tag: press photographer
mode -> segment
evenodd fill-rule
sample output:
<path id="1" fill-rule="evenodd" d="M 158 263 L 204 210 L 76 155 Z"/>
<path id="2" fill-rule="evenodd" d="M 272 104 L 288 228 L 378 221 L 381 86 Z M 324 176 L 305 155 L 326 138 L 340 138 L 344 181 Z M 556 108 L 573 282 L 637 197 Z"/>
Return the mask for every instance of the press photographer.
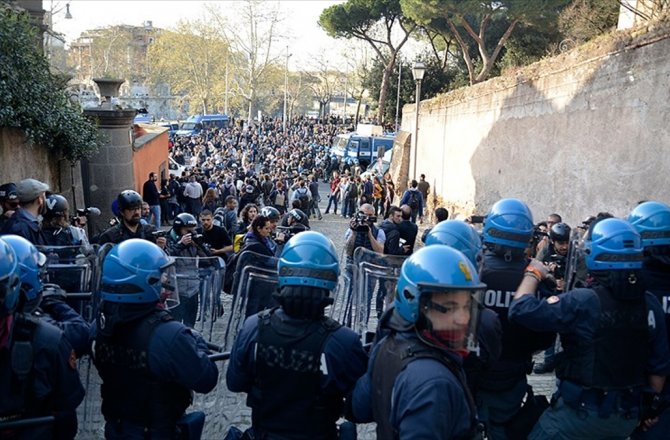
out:
<path id="1" fill-rule="evenodd" d="M 181 321 L 189 327 L 193 327 L 197 318 L 199 290 L 198 265 L 194 257 L 211 257 L 208 246 L 204 244 L 202 235 L 195 232 L 198 225 L 194 216 L 187 213 L 180 213 L 173 222 L 173 226 L 167 235 L 167 252 L 170 256 L 177 257 L 175 267 L 178 274 L 183 276 L 178 277 L 178 289 L 180 304 L 171 311 L 175 320 Z"/>
<path id="2" fill-rule="evenodd" d="M 549 244 L 538 251 L 537 259 L 543 262 L 549 268 L 549 272 L 556 281 L 556 290 L 560 292 L 564 292 L 564 287 L 566 272 L 567 257 L 570 244 L 571 227 L 564 223 L 556 223 L 551 226 L 548 233 L 549 239 Z"/>
<path id="3" fill-rule="evenodd" d="M 384 250 L 384 244 L 386 239 L 384 231 L 375 226 L 377 219 L 374 213 L 374 207 L 370 204 L 362 204 L 359 210 L 353 217 L 350 222 L 350 227 L 345 234 L 345 249 L 348 259 L 352 258 L 356 248 L 363 247 L 382 254 Z"/>

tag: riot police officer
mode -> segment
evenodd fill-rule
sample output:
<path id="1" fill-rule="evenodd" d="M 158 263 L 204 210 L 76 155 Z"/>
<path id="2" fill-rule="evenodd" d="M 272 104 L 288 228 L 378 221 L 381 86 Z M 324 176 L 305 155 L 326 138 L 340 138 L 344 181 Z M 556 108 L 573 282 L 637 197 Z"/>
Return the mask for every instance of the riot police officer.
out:
<path id="1" fill-rule="evenodd" d="M 641 394 L 648 387 L 660 393 L 670 366 L 670 355 L 661 305 L 653 294 L 646 291 L 640 276 L 643 252 L 640 236 L 626 220 L 610 218 L 595 223 L 584 243 L 586 264 L 593 281 L 589 287 L 572 290 L 560 295 L 542 299 L 535 296 L 538 283 L 548 275 L 547 267 L 535 259 L 526 269 L 525 275 L 518 288 L 509 311 L 509 320 L 539 331 L 556 331 L 560 333 L 563 351 L 557 355 L 557 368 L 558 388 L 554 396 L 552 406 L 545 411 L 528 438 L 535 439 L 560 438 L 626 439 L 639 423 Z"/>
<path id="2" fill-rule="evenodd" d="M 39 252 L 34 245 L 24 238 L 16 235 L 7 235 L 2 237 L 5 242 L 10 245 L 15 252 L 18 260 L 21 282 L 22 302 L 21 311 L 43 319 L 62 330 L 66 338 L 75 351 L 78 358 L 90 352 L 90 325 L 75 311 L 65 302 L 66 294 L 56 285 L 43 285 L 41 278 L 41 273 L 46 262 L 46 256 Z"/>
<path id="3" fill-rule="evenodd" d="M 662 305 L 665 312 L 665 320 L 668 339 L 670 342 L 670 206 L 664 203 L 655 201 L 648 201 L 638 205 L 628 216 L 628 220 L 641 235 L 644 256 L 642 268 L 643 277 L 647 290 L 655 295 Z M 660 440 L 667 437 L 670 430 L 670 410 L 666 409 L 659 417 L 658 423 L 645 431 L 636 432 L 633 439 Z M 670 402 L 670 386 L 667 381 L 661 395 L 666 402 Z"/>
<path id="4" fill-rule="evenodd" d="M 527 376 L 532 370 L 532 355 L 536 352 L 547 348 L 555 342 L 555 332 L 536 332 L 516 323 L 510 322 L 507 317 L 509 305 L 528 264 L 525 251 L 532 237 L 534 226 L 532 214 L 527 205 L 518 199 L 509 198 L 500 200 L 493 205 L 484 220 L 483 237 L 484 249 L 482 265 L 480 273 L 482 281 L 487 285 L 483 300 L 485 306 L 498 314 L 502 329 L 502 350 L 499 360 L 489 367 L 480 377 L 476 397 L 479 414 L 487 429 L 487 435 L 494 440 L 512 438 L 517 435 L 508 431 L 521 407 L 522 400 L 528 391 Z"/>
<path id="5" fill-rule="evenodd" d="M 94 361 L 101 378 L 102 412 L 106 421 L 105 432 L 106 439 L 174 439 L 192 398 L 191 392 L 207 393 L 217 385 L 218 369 L 208 357 L 207 345 L 200 335 L 173 319 L 165 308 L 177 302 L 174 260 L 153 243 L 139 239 L 129 239 L 112 248 L 103 261 L 101 288 L 102 303 L 93 353 Z"/>
<path id="6" fill-rule="evenodd" d="M 156 229 L 151 225 L 145 225 L 141 224 L 141 220 L 142 198 L 138 193 L 132 190 L 125 190 L 118 195 L 117 200 L 118 208 L 120 212 L 120 221 L 117 225 L 113 226 L 100 235 L 98 242 L 100 244 L 110 243 L 117 244 L 129 239 L 134 238 L 144 239 L 153 242 L 163 249 L 165 248 L 166 242 L 165 238 L 161 236 L 155 236 Z"/>
<path id="7" fill-rule="evenodd" d="M 281 307 L 262 312 L 247 319 L 234 344 L 226 378 L 229 391 L 248 393 L 247 403 L 252 409 L 252 429 L 256 438 L 281 439 L 337 439 L 336 421 L 343 412 L 343 399 L 353 388 L 357 379 L 364 373 L 367 360 L 358 335 L 351 330 L 324 316 L 324 308 L 333 301 L 328 295 L 337 285 L 339 266 L 335 248 L 331 241 L 320 233 L 308 231 L 299 234 L 289 240 L 283 250 L 278 265 L 280 291 L 277 297 Z"/>
<path id="8" fill-rule="evenodd" d="M 4 236 L 0 241 L 0 326 L 0 410 L 0 437 L 12 439 L 73 439 L 77 432 L 75 410 L 84 398 L 84 391 L 77 371 L 74 351 L 61 330 L 43 320 L 38 319 L 22 312 L 20 308 L 25 299 L 21 299 L 21 276 L 18 259 L 12 247 L 4 241 Z M 4 423 L 53 416 L 55 421 L 46 425 L 29 425 L 23 429 L 5 428 Z"/>
<path id="9" fill-rule="evenodd" d="M 473 265 L 461 252 L 444 245 L 435 244 L 421 249 L 413 254 L 403 263 L 397 287 L 393 314 L 387 325 L 390 333 L 374 346 L 366 374 L 357 382 L 353 398 L 353 414 L 357 421 L 368 422 L 374 420 L 377 424 L 377 438 L 387 440 L 403 438 L 434 439 L 470 438 L 476 434 L 476 410 L 474 400 L 467 386 L 462 363 L 474 346 L 478 306 L 477 298 L 486 286 L 481 283 Z"/>

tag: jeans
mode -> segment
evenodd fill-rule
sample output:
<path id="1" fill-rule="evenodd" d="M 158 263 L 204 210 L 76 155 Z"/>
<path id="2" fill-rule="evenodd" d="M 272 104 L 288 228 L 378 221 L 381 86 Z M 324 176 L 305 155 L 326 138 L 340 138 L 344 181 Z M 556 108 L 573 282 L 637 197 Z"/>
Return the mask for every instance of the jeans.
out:
<path id="1" fill-rule="evenodd" d="M 566 404 L 562 397 L 555 402 L 543 413 L 529 436 L 529 440 L 588 439 L 597 439 L 610 440 L 619 439 L 624 440 L 632 433 L 637 424 L 637 417 L 627 418 L 623 413 L 615 413 L 605 418 L 598 417 L 598 411 L 594 409 L 581 408 L 578 410 Z"/>
<path id="2" fill-rule="evenodd" d="M 182 296 L 180 294 L 180 303 L 178 306 L 171 310 L 171 314 L 174 319 L 179 322 L 183 322 L 188 327 L 193 328 L 195 324 L 198 311 L 198 307 L 199 293 L 190 297 Z"/>
<path id="3" fill-rule="evenodd" d="M 320 199 L 313 199 L 311 202 L 309 215 L 315 214 L 314 215 L 318 216 L 318 218 L 322 218 L 322 214 L 318 205 Z"/>
<path id="4" fill-rule="evenodd" d="M 170 221 L 174 220 L 179 213 L 181 213 L 181 208 L 178 202 L 168 202 L 169 208 L 169 221 Z"/>
<path id="5" fill-rule="evenodd" d="M 329 211 L 332 203 L 333 207 L 334 205 L 333 214 L 337 214 L 338 197 L 336 195 L 330 194 L 329 199 L 327 207 L 325 211 L 327 214 Z"/>
<path id="6" fill-rule="evenodd" d="M 150 208 L 151 215 L 153 216 L 153 225 L 157 228 L 155 229 L 160 229 L 161 225 L 161 209 L 160 205 L 151 205 Z"/>

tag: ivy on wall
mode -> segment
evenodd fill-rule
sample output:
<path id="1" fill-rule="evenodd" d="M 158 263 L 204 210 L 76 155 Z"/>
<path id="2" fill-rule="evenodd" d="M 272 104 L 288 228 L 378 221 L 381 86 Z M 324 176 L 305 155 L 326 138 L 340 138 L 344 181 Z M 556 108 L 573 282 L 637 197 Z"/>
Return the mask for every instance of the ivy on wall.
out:
<path id="1" fill-rule="evenodd" d="M 83 115 L 78 104 L 72 103 L 66 92 L 64 82 L 50 72 L 48 61 L 37 44 L 40 38 L 39 31 L 29 20 L 28 15 L 4 7 L 0 0 L 0 127 L 9 127 L 21 129 L 29 142 L 51 150 L 73 162 L 89 156 L 96 151 L 100 140 L 95 124 Z"/>

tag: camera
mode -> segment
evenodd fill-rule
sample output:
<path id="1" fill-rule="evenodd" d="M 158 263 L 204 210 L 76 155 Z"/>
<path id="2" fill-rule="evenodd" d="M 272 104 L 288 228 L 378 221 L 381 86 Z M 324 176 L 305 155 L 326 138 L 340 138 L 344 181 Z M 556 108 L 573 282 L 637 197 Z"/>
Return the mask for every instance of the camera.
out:
<path id="1" fill-rule="evenodd" d="M 567 261 L 565 256 L 557 254 L 552 254 L 550 257 L 550 261 L 556 265 L 553 271 L 554 278 L 558 280 L 565 279 L 566 271 L 566 265 Z"/>
<path id="2" fill-rule="evenodd" d="M 76 210 L 78 216 L 97 216 L 101 215 L 101 210 L 95 207 L 87 207 L 89 208 L 77 209 L 77 212 Z"/>
<path id="3" fill-rule="evenodd" d="M 369 216 L 361 212 L 357 212 L 352 220 L 351 224 L 351 228 L 357 232 L 367 232 L 370 224 L 374 224 L 377 220 L 377 216 Z"/>
<path id="4" fill-rule="evenodd" d="M 155 238 L 159 238 L 166 237 L 167 233 L 167 232 L 162 230 L 152 231 L 152 236 Z"/>

